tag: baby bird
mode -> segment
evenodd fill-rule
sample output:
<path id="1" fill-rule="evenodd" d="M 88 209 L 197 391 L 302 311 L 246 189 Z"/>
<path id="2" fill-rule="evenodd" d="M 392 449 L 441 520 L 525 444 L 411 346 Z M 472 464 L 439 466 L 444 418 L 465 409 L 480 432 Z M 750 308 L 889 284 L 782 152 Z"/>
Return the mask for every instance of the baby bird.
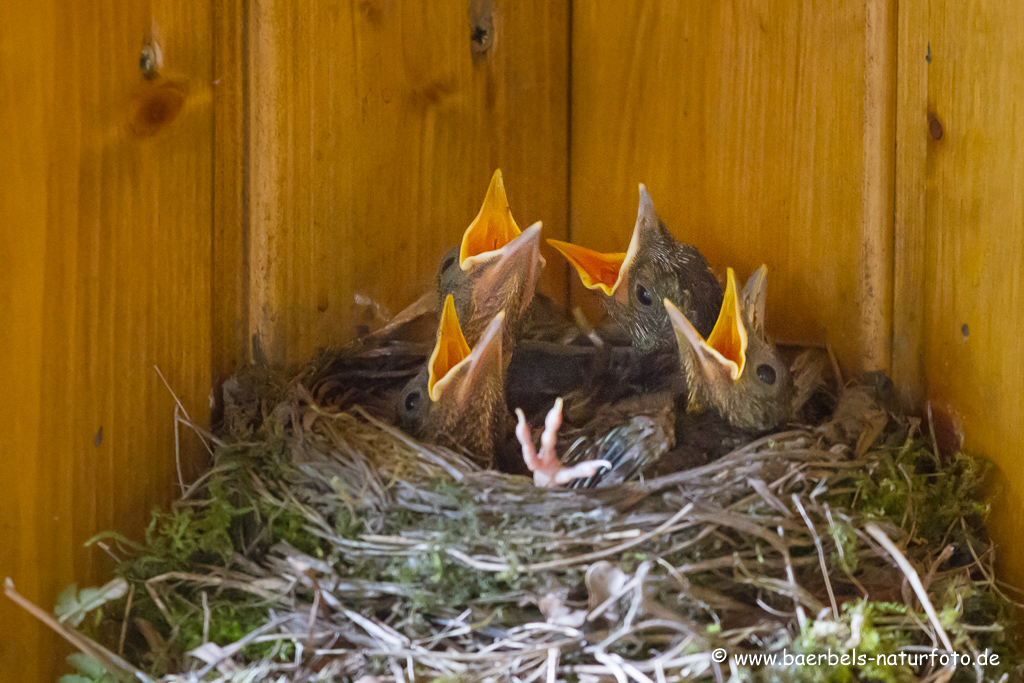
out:
<path id="1" fill-rule="evenodd" d="M 663 301 L 671 301 L 688 317 L 702 334 L 710 333 L 722 301 L 722 288 L 704 256 L 694 247 L 677 241 L 658 217 L 653 201 L 644 185 L 639 184 L 640 198 L 637 218 L 628 250 L 624 253 L 602 253 L 557 240 L 547 240 L 551 245 L 562 253 L 574 267 L 587 288 L 601 291 L 606 308 L 613 319 L 630 335 L 634 348 L 641 353 L 673 347 L 674 335 Z"/>
<path id="2" fill-rule="evenodd" d="M 533 446 L 523 412 L 517 411 L 519 426 L 515 432 L 522 446 L 524 459 L 538 486 L 588 486 L 613 484 L 644 474 L 668 474 L 686 460 L 687 448 L 677 453 L 673 448 L 699 434 L 722 438 L 736 432 L 763 432 L 776 427 L 791 416 L 794 403 L 794 384 L 790 370 L 764 332 L 767 268 L 762 266 L 752 276 L 739 294 L 734 272 L 730 267 L 721 309 L 716 323 L 706 340 L 670 300 L 663 300 L 677 339 L 681 364 L 689 389 L 686 419 L 676 419 L 674 429 L 667 405 L 662 410 L 630 411 L 632 418 L 609 422 L 584 440 L 578 439 L 559 460 L 555 447 L 563 409 L 559 400 L 548 414 L 539 453 Z M 658 393 L 643 397 L 657 405 Z M 723 422 L 707 419 L 709 411 Z M 585 456 L 596 460 L 576 463 Z"/>
<path id="3" fill-rule="evenodd" d="M 453 296 L 449 294 L 445 300 L 437 334 L 437 341 L 425 367 L 400 393 L 397 407 L 398 423 L 410 434 L 420 439 L 452 448 L 466 450 L 476 463 L 486 468 L 492 465 L 496 441 L 504 436 L 507 422 L 504 394 L 505 364 L 503 357 L 503 332 L 505 313 L 501 310 L 492 318 L 471 350 L 461 330 Z"/>
<path id="4" fill-rule="evenodd" d="M 541 222 L 535 223 L 523 233 L 512 218 L 500 169 L 495 171 L 480 211 L 465 232 L 460 245 L 449 250 L 442 259 L 437 280 L 437 286 L 442 306 L 448 295 L 454 297 L 455 309 L 462 324 L 462 329 L 469 344 L 474 344 L 497 313 L 505 310 L 504 334 L 506 361 L 510 358 L 514 342 L 518 337 L 524 315 L 532 300 L 544 260 L 539 254 Z"/>
<path id="5" fill-rule="evenodd" d="M 655 462 L 674 445 L 672 397 L 666 392 L 635 397 L 602 407 L 596 416 L 586 424 L 561 435 L 568 444 L 560 458 L 556 451 L 563 416 L 563 400 L 558 398 L 546 417 L 539 451 L 533 447 L 530 430 L 522 410 L 516 409 L 518 421 L 516 436 L 520 443 L 524 462 L 533 475 L 535 485 L 543 487 L 567 485 L 571 488 L 589 488 L 612 485 L 636 478 L 645 467 Z"/>
<path id="6" fill-rule="evenodd" d="M 750 276 L 741 294 L 737 290 L 734 270 L 728 269 L 726 287 L 720 313 L 713 329 L 705 339 L 682 311 L 666 298 L 664 303 L 677 339 L 682 367 L 689 389 L 688 412 L 712 410 L 738 429 L 762 432 L 776 427 L 791 416 L 793 407 L 794 383 L 789 369 L 765 333 L 765 316 L 767 267 L 763 265 Z"/>

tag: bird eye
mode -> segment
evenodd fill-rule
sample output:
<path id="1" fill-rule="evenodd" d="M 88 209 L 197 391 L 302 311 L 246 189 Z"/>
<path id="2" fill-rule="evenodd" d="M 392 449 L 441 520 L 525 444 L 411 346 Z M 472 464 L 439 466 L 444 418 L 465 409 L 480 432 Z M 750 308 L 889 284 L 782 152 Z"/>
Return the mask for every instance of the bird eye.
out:
<path id="1" fill-rule="evenodd" d="M 642 284 L 638 284 L 636 290 L 636 297 L 641 304 L 645 306 L 649 306 L 653 304 L 653 299 L 650 293 Z"/>
<path id="2" fill-rule="evenodd" d="M 418 405 L 420 398 L 420 391 L 413 391 L 406 396 L 404 403 L 406 410 L 411 412 L 415 410 Z"/>
<path id="3" fill-rule="evenodd" d="M 454 256 L 450 256 L 444 260 L 442 264 L 441 271 L 443 272 L 447 270 L 455 263 L 456 257 Z"/>
<path id="4" fill-rule="evenodd" d="M 760 380 L 766 384 L 773 385 L 776 380 L 776 370 L 770 365 L 766 364 L 762 364 L 757 367 L 757 374 Z"/>

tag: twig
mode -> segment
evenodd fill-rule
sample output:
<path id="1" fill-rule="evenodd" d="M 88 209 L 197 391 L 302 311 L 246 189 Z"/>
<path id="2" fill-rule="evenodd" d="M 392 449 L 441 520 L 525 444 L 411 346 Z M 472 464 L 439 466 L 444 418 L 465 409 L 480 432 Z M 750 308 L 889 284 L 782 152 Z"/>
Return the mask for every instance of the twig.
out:
<path id="1" fill-rule="evenodd" d="M 580 307 L 576 306 L 572 311 L 573 320 L 578 328 L 591 342 L 596 348 L 601 348 L 605 346 L 604 340 L 598 335 Z"/>
<path id="2" fill-rule="evenodd" d="M 839 611 L 830 579 L 821 539 L 798 496 L 794 493 L 792 499 L 809 530 L 812 535 L 819 559 L 822 575 L 828 594 L 834 618 L 839 621 Z"/>
<path id="3" fill-rule="evenodd" d="M 200 591 L 203 614 L 203 633 L 202 638 L 204 643 L 209 642 L 209 627 L 212 614 L 208 602 L 207 591 Z"/>
<path id="4" fill-rule="evenodd" d="M 158 366 L 154 365 L 154 369 L 169 392 L 180 410 L 186 419 L 185 424 L 191 428 L 200 438 L 201 442 L 212 457 L 214 454 L 207 441 L 200 429 L 196 426 L 182 403 L 171 387 Z"/>
<path id="5" fill-rule="evenodd" d="M 874 522 L 865 525 L 865 531 L 875 539 L 892 557 L 909 581 L 945 648 L 949 652 L 954 652 L 953 646 L 937 615 L 926 591 L 916 571 L 903 554 L 891 540 Z"/>
<path id="6" fill-rule="evenodd" d="M 129 588 L 129 592 L 127 597 L 125 610 L 122 618 L 123 620 L 119 638 L 118 651 L 118 656 L 123 656 L 128 624 L 136 586 L 133 582 Z"/>
<path id="7" fill-rule="evenodd" d="M 123 681 L 125 676 L 147 683 L 156 683 L 152 678 L 117 655 L 73 629 L 58 622 L 54 617 L 19 594 L 15 588 L 13 581 L 8 576 L 5 580 L 5 595 L 81 651 L 92 656 L 100 662 L 108 672 L 121 676 Z"/>

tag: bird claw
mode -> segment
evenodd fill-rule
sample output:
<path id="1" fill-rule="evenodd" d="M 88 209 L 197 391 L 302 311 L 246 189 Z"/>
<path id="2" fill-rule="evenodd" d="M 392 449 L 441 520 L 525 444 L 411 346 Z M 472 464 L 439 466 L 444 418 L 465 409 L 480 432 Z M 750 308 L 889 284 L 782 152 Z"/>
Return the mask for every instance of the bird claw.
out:
<path id="1" fill-rule="evenodd" d="M 529 426 L 521 409 L 515 409 L 518 421 L 515 433 L 522 447 L 524 461 L 534 476 L 535 485 L 541 487 L 550 487 L 563 485 L 575 479 L 593 476 L 603 469 L 612 467 L 607 460 L 594 460 L 581 462 L 569 468 L 563 467 L 556 454 L 557 434 L 562 422 L 562 414 L 563 402 L 562 398 L 557 398 L 554 405 L 546 416 L 544 429 L 541 436 L 541 447 L 539 452 L 535 449 Z"/>

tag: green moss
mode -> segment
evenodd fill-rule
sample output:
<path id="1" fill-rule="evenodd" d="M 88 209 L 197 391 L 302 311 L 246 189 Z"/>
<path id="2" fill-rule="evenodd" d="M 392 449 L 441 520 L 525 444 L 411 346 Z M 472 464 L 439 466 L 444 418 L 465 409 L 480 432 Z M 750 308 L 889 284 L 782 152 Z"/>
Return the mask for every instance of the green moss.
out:
<path id="1" fill-rule="evenodd" d="M 262 509 L 269 538 L 269 545 L 282 541 L 286 542 L 295 548 L 312 557 L 323 559 L 330 553 L 330 545 L 326 540 L 310 531 L 308 521 L 300 512 L 281 506 L 265 504 Z"/>
<path id="2" fill-rule="evenodd" d="M 856 493 L 851 502 L 853 509 L 869 518 L 888 519 L 912 532 L 917 539 L 932 544 L 967 539 L 959 520 L 965 520 L 970 531 L 979 530 L 989 509 L 982 493 L 983 480 L 988 467 L 979 460 L 961 453 L 956 454 L 950 463 L 940 463 L 924 439 L 906 440 L 902 447 L 879 450 L 873 471 L 860 472 L 855 482 Z"/>
<path id="3" fill-rule="evenodd" d="M 228 591 L 209 604 L 208 640 L 222 646 L 236 642 L 265 624 L 268 619 L 269 607 L 259 604 L 253 604 L 250 596 Z M 174 626 L 176 644 L 180 651 L 188 651 L 204 644 L 203 634 L 205 614 L 190 609 L 180 614 L 180 619 Z M 294 658 L 294 645 L 289 642 L 275 642 L 253 643 L 243 648 L 243 654 L 251 659 L 274 658 L 278 661 L 287 661 Z"/>
<path id="4" fill-rule="evenodd" d="M 799 635 L 783 650 L 776 651 L 777 665 L 760 670 L 758 679 L 764 683 L 840 683 L 863 680 L 891 683 L 902 683 L 917 679 L 909 666 L 876 661 L 879 655 L 899 654 L 901 647 L 911 644 L 903 630 L 877 627 L 874 621 L 881 617 L 904 616 L 906 607 L 889 603 L 858 600 L 844 604 L 838 620 L 825 619 L 808 622 Z"/>

